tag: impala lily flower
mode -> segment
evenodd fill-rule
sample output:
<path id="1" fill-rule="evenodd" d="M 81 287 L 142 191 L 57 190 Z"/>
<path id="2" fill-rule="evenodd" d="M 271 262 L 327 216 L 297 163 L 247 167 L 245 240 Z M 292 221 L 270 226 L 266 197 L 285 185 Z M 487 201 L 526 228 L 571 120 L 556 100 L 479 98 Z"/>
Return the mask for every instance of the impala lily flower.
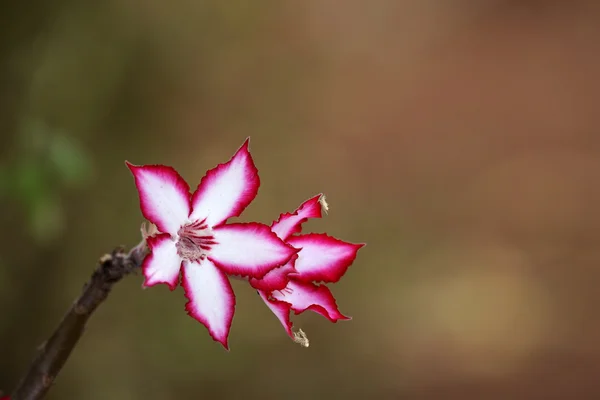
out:
<path id="1" fill-rule="evenodd" d="M 303 235 L 294 235 L 301 232 L 301 226 L 309 218 L 322 218 L 322 208 L 328 210 L 323 195 L 318 195 L 306 201 L 293 213 L 282 214 L 279 219 L 272 224 L 271 228 L 276 235 L 287 243 L 300 250 L 298 254 L 293 256 L 288 263 L 267 273 L 262 279 L 250 278 L 250 283 L 258 292 L 261 297 L 278 318 L 291 338 L 303 345 L 308 347 L 308 341 L 300 329 L 300 335 L 292 331 L 292 324 L 290 320 L 290 309 L 297 314 L 310 310 L 319 313 L 333 322 L 350 319 L 339 311 L 334 297 L 328 287 L 314 282 L 336 283 L 343 276 L 356 257 L 358 250 L 365 245 L 348 243 L 323 234 L 310 233 Z"/>
<path id="2" fill-rule="evenodd" d="M 228 218 L 240 215 L 256 195 L 260 184 L 258 174 L 248 149 L 248 138 L 231 160 L 207 172 L 195 192 L 191 196 L 189 186 L 173 168 L 160 165 L 137 166 L 126 163 L 134 176 L 139 195 L 141 210 L 145 218 L 155 225 L 158 232 L 146 240 L 152 252 L 145 258 L 142 267 L 146 286 L 153 286 L 160 283 L 167 284 L 172 291 L 176 288 L 181 273 L 183 287 L 188 301 L 186 308 L 188 314 L 206 326 L 211 336 L 228 350 L 228 337 L 235 307 L 235 297 L 227 275 L 241 275 L 256 279 L 264 277 L 269 271 L 287 263 L 298 251 L 278 238 L 267 225 L 256 223 L 241 223 L 223 224 Z"/>

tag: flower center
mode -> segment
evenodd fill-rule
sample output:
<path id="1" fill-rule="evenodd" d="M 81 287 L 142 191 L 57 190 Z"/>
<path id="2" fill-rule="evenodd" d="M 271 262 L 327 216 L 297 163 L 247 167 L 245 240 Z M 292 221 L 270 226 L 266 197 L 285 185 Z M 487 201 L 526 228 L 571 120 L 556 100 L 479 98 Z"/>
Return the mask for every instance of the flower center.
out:
<path id="1" fill-rule="evenodd" d="M 184 225 L 178 230 L 178 239 L 176 245 L 178 255 L 183 259 L 197 262 L 205 259 L 209 251 L 216 242 L 211 230 L 205 222 L 205 219 Z"/>

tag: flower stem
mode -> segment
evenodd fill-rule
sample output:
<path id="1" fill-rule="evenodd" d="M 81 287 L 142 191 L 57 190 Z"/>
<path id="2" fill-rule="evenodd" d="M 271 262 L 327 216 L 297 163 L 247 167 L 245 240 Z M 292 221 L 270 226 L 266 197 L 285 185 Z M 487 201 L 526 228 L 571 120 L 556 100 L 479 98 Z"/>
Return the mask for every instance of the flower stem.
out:
<path id="1" fill-rule="evenodd" d="M 26 374 L 14 390 L 10 397 L 11 400 L 35 400 L 43 398 L 48 391 L 82 335 L 87 321 L 99 305 L 106 299 L 114 284 L 130 273 L 140 268 L 143 260 L 148 250 L 145 240 L 143 240 L 127 254 L 121 248 L 115 250 L 110 254 L 106 254 L 99 260 L 97 268 L 93 273 L 89 282 L 85 285 L 81 295 L 75 301 L 49 339 L 39 347 L 38 353 L 32 362 Z"/>

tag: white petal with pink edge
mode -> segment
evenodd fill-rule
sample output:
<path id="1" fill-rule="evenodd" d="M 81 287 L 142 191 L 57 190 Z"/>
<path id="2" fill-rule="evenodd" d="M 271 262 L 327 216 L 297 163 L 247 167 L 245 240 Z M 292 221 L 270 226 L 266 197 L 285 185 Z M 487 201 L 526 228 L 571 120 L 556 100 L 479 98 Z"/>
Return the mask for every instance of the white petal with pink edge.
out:
<path id="1" fill-rule="evenodd" d="M 145 279 L 144 286 L 149 287 L 160 283 L 167 284 L 171 291 L 175 289 L 179 281 L 179 275 L 182 261 L 180 257 L 177 253 L 175 242 L 168 233 L 165 233 L 154 236 L 147 237 L 147 242 L 152 252 L 147 255 L 142 264 L 142 269 Z"/>
<path id="2" fill-rule="evenodd" d="M 250 276 L 256 278 L 263 278 L 266 273 L 275 268 L 286 264 L 298 250 L 280 240 L 267 225 L 256 223 L 236 223 L 215 227 L 212 232 L 216 243 L 208 254 L 208 258 L 226 273 L 232 275 Z"/>
<path id="3" fill-rule="evenodd" d="M 290 275 L 305 282 L 317 281 L 332 282 L 337 282 L 344 274 L 356 257 L 358 250 L 365 244 L 354 244 L 345 242 L 329 236 L 325 234 L 318 234 L 313 233 L 309 234 L 290 237 L 287 241 L 287 243 L 301 250 L 294 266 L 298 272 Z"/>
<path id="4" fill-rule="evenodd" d="M 321 218 L 322 214 L 322 209 L 319 200 L 323 194 L 320 194 L 306 201 L 293 213 L 281 214 L 279 219 L 272 224 L 271 228 L 283 241 L 293 234 L 301 232 L 302 224 L 307 221 L 308 218 Z"/>
<path id="5" fill-rule="evenodd" d="M 235 216 L 239 216 L 256 196 L 260 183 L 257 170 L 248 149 L 248 138 L 229 162 L 219 165 L 206 173 L 192 197 L 192 220 L 202 220 L 206 218 L 206 222 L 211 226 L 217 225 L 229 218 Z"/>
<path id="6" fill-rule="evenodd" d="M 173 168 L 165 166 L 159 165 L 136 166 L 126 162 L 134 177 L 136 186 L 138 190 L 141 209 L 145 218 L 156 225 L 161 232 L 169 233 L 175 235 L 180 227 L 188 218 L 190 211 L 190 198 L 189 187 L 183 179 Z"/>
<path id="7" fill-rule="evenodd" d="M 296 253 L 284 266 L 278 267 L 270 271 L 261 279 L 250 278 L 249 281 L 250 285 L 256 289 L 270 292 L 276 290 L 280 290 L 284 289 L 289 281 L 288 275 L 295 272 L 294 263 L 298 256 Z"/>
<path id="8" fill-rule="evenodd" d="M 292 330 L 292 323 L 290 320 L 290 306 L 289 304 L 277 301 L 269 300 L 266 292 L 258 290 L 258 293 L 265 303 L 277 317 L 290 337 L 293 339 L 294 337 Z"/>
<path id="9" fill-rule="evenodd" d="M 320 314 L 327 318 L 333 322 L 340 320 L 348 320 L 349 318 L 339 312 L 335 299 L 330 291 L 326 286 L 294 281 L 290 281 L 287 287 L 282 291 L 276 291 L 272 293 L 273 299 L 290 304 L 292 310 L 298 314 L 308 309 Z"/>
<path id="10" fill-rule="evenodd" d="M 183 261 L 182 285 L 185 291 L 185 295 L 189 300 L 186 307 L 188 314 L 206 326 L 212 338 L 221 343 L 228 351 L 228 337 L 235 309 L 235 296 L 229 281 L 225 274 L 218 269 L 210 260 L 204 260 L 200 263 Z"/>

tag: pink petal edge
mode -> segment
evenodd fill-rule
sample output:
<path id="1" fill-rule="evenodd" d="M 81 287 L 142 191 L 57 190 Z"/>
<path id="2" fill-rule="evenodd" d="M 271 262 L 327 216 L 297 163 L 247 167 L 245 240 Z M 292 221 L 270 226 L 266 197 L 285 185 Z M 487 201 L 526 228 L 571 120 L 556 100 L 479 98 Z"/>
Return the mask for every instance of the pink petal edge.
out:
<path id="1" fill-rule="evenodd" d="M 256 223 L 236 223 L 232 224 L 221 225 L 213 229 L 213 234 L 217 243 L 210 251 L 208 258 L 227 274 L 232 275 L 249 276 L 255 278 L 261 278 L 274 268 L 285 265 L 299 250 L 280 240 L 267 225 Z"/>
<path id="2" fill-rule="evenodd" d="M 293 213 L 287 213 L 281 214 L 278 220 L 273 222 L 271 226 L 272 230 L 283 240 L 287 240 L 290 236 L 296 233 L 300 233 L 302 229 L 302 224 L 308 220 L 308 218 L 322 218 L 322 208 L 319 200 L 322 196 L 322 194 L 318 194 L 302 203 Z"/>
<path id="3" fill-rule="evenodd" d="M 258 290 L 258 293 L 262 299 L 275 315 L 283 326 L 290 338 L 295 339 L 292 331 L 293 324 L 290 319 L 290 305 L 286 303 L 270 299 L 268 295 L 265 291 Z"/>
<path id="4" fill-rule="evenodd" d="M 160 165 L 151 165 L 137 166 L 126 161 L 127 166 L 133 174 L 139 197 L 142 214 L 148 220 L 156 225 L 159 231 L 175 235 L 182 223 L 186 221 L 190 212 L 190 199 L 189 186 L 176 170 L 171 167 Z"/>
<path id="5" fill-rule="evenodd" d="M 223 345 L 225 349 L 229 352 L 228 338 L 235 310 L 236 300 L 232 287 L 226 275 L 208 260 L 204 260 L 201 264 L 184 261 L 182 272 L 182 285 L 184 289 L 185 295 L 188 300 L 185 307 L 190 316 L 206 326 L 212 338 Z"/>
<path id="6" fill-rule="evenodd" d="M 334 297 L 330 290 L 324 285 L 318 285 L 311 283 L 298 282 L 291 280 L 286 288 L 282 291 L 276 291 L 271 294 L 272 299 L 289 304 L 291 309 L 297 315 L 307 310 L 311 310 L 325 317 L 334 323 L 340 320 L 349 320 L 351 318 L 342 314 L 339 310 Z"/>
<path id="7" fill-rule="evenodd" d="M 289 281 L 288 274 L 297 272 L 294 266 L 295 261 L 298 257 L 298 255 L 294 254 L 288 263 L 280 267 L 277 267 L 270 271 L 261 279 L 252 278 L 248 279 L 251 286 L 256 289 L 268 292 L 276 290 L 283 290 L 287 285 Z"/>
<path id="8" fill-rule="evenodd" d="M 290 274 L 289 276 L 304 282 L 320 281 L 333 283 L 339 281 L 356 258 L 358 250 L 364 246 L 364 244 L 356 244 L 345 242 L 324 234 L 311 233 L 309 234 L 290 237 L 287 241 L 287 243 L 300 250 L 298 259 L 296 260 L 295 267 L 298 272 Z"/>
<path id="9" fill-rule="evenodd" d="M 207 172 L 200 182 L 191 199 L 192 209 L 191 219 L 198 220 L 206 218 L 207 223 L 211 226 L 217 225 L 232 217 L 240 215 L 256 196 L 260 185 L 258 171 L 254 163 L 248 148 L 250 138 L 247 138 L 243 144 L 228 162 L 218 165 Z"/>
<path id="10" fill-rule="evenodd" d="M 148 237 L 146 240 L 151 251 L 145 258 L 142 264 L 142 271 L 145 278 L 144 287 L 150 287 L 159 284 L 166 284 L 172 292 L 176 287 L 179 282 L 179 278 L 182 260 L 178 255 L 175 244 L 172 240 L 170 234 L 166 233 L 162 233 L 157 235 Z"/>

